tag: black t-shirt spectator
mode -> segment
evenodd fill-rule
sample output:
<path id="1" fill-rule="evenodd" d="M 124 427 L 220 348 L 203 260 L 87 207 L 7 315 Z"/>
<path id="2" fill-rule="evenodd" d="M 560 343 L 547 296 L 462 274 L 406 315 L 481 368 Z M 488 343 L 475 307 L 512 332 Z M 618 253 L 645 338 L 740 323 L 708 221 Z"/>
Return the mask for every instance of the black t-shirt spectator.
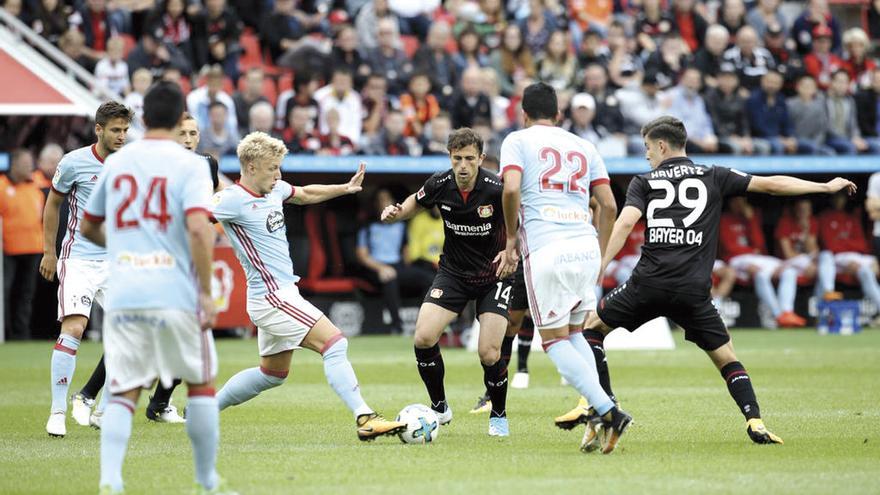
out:
<path id="1" fill-rule="evenodd" d="M 489 99 L 485 94 L 481 93 L 476 97 L 468 97 L 459 91 L 453 99 L 451 108 L 452 110 L 451 114 L 452 128 L 472 127 L 473 123 L 476 118 L 483 118 L 491 121 L 491 105 Z"/>
<path id="2" fill-rule="evenodd" d="M 286 51 L 281 45 L 282 40 L 287 39 L 294 40 L 298 40 L 305 35 L 305 31 L 295 17 L 276 12 L 272 12 L 265 17 L 260 31 L 263 43 L 268 47 L 273 62 L 277 62 L 278 60 Z"/>
<path id="3" fill-rule="evenodd" d="M 724 95 L 717 87 L 709 90 L 705 96 L 706 107 L 711 117 L 715 133 L 719 137 L 741 136 L 741 137 L 750 135 L 748 119 L 745 106 L 745 100 L 735 91 L 729 95 Z"/>
<path id="4" fill-rule="evenodd" d="M 880 133 L 880 122 L 877 121 L 880 117 L 880 94 L 870 89 L 858 92 L 855 97 L 858 125 L 862 135 L 866 137 L 877 137 Z"/>

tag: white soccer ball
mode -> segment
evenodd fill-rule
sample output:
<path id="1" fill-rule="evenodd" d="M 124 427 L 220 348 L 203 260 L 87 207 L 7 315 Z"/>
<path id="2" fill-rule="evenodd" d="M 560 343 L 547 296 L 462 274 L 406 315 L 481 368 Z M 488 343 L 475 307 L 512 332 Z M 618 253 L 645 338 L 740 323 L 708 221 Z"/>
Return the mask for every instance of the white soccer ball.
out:
<path id="1" fill-rule="evenodd" d="M 400 411 L 396 419 L 407 424 L 407 429 L 398 435 L 402 442 L 410 444 L 423 444 L 435 441 L 439 433 L 439 420 L 435 412 L 425 405 L 419 404 L 413 404 L 405 407 Z"/>

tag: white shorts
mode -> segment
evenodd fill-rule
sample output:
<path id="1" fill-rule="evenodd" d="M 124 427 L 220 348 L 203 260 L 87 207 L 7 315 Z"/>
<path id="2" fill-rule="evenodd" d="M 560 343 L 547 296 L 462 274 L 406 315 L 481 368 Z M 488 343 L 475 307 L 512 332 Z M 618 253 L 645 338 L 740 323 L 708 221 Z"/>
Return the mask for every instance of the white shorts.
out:
<path id="1" fill-rule="evenodd" d="M 59 281 L 58 298 L 58 321 L 62 321 L 67 316 L 76 315 L 90 317 L 93 302 L 103 306 L 105 289 L 107 284 L 108 266 L 106 261 L 73 259 L 69 258 L 58 261 L 57 272 Z"/>
<path id="2" fill-rule="evenodd" d="M 274 292 L 261 297 L 249 298 L 247 302 L 247 311 L 251 319 L 258 329 L 258 343 L 260 356 L 267 356 L 290 350 L 299 349 L 302 341 L 320 318 L 324 316 L 322 312 L 302 297 L 296 285 L 289 285 Z"/>
<path id="3" fill-rule="evenodd" d="M 121 310 L 106 313 L 104 321 L 104 345 L 106 370 L 110 392 L 116 394 L 139 388 L 150 388 L 158 377 L 167 388 L 176 377 L 190 384 L 200 384 L 212 381 L 217 374 L 217 361 L 212 332 L 201 330 L 196 315 L 181 310 L 150 309 L 146 310 Z"/>
<path id="4" fill-rule="evenodd" d="M 769 272 L 773 273 L 781 267 L 783 263 L 781 259 L 766 255 L 752 254 L 737 255 L 729 260 L 729 264 L 736 272 L 738 278 L 748 279 L 751 275 L 749 271 L 749 267 L 756 266 L 762 272 Z"/>
<path id="5" fill-rule="evenodd" d="M 803 275 L 811 266 L 814 262 L 814 258 L 807 254 L 799 254 L 794 257 L 784 261 L 785 268 L 794 268 L 798 273 L 798 275 Z"/>
<path id="6" fill-rule="evenodd" d="M 877 262 L 877 258 L 871 255 L 868 255 L 855 252 L 843 252 L 834 254 L 834 258 L 837 271 L 840 272 L 847 270 L 850 265 L 855 263 L 860 267 L 871 267 Z"/>
<path id="7" fill-rule="evenodd" d="M 595 310 L 597 302 L 595 288 L 601 263 L 601 255 L 597 239 L 594 235 L 560 241 L 546 245 L 530 253 L 524 260 L 524 276 L 530 311 L 536 328 L 542 330 L 582 324 L 586 317 L 586 312 Z"/>

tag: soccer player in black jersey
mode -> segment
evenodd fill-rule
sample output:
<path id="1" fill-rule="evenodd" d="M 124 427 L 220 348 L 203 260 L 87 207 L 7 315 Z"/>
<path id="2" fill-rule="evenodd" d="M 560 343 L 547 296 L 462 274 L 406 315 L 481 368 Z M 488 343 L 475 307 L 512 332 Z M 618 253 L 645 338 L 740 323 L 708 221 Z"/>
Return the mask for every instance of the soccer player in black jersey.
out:
<path id="1" fill-rule="evenodd" d="M 588 318 L 584 333 L 594 353 L 602 385 L 608 395 L 612 395 L 607 364 L 604 357 L 603 338 L 613 328 L 622 327 L 631 331 L 659 316 L 667 316 L 684 329 L 685 338 L 704 350 L 721 373 L 731 395 L 747 421 L 747 434 L 756 443 L 784 443 L 764 426 L 749 374 L 736 357 L 728 332 L 711 300 L 711 275 L 717 247 L 719 222 L 724 198 L 749 192 L 791 196 L 815 193 L 855 192 L 856 186 L 849 180 L 836 178 L 826 183 L 818 183 L 787 176 L 758 177 L 720 166 L 710 167 L 693 163 L 685 154 L 686 130 L 680 120 L 666 116 L 645 124 L 642 131 L 652 171 L 633 178 L 627 191 L 626 202 L 614 226 L 602 263 L 603 270 L 623 246 L 633 226 L 644 214 L 647 222 L 642 256 L 628 281 L 612 291 L 601 300 L 597 311 Z M 588 427 L 585 441 L 599 433 Z M 589 413 L 584 411 L 585 422 Z"/>
<path id="2" fill-rule="evenodd" d="M 438 207 L 444 223 L 445 240 L 438 273 L 420 309 L 416 325 L 414 344 L 419 372 L 441 424 L 452 421 L 452 411 L 446 401 L 444 386 L 444 365 L 438 342 L 443 330 L 462 310 L 469 301 L 475 300 L 480 327 L 478 351 L 484 371 L 484 379 L 492 405 L 489 422 L 489 436 L 509 436 L 509 429 L 506 413 L 507 371 L 505 362 L 500 357 L 500 347 L 506 331 L 512 280 L 499 280 L 496 275 L 495 257 L 505 244 L 505 230 L 501 200 L 503 186 L 498 176 L 480 167 L 484 155 L 482 138 L 470 128 L 461 128 L 451 133 L 447 144 L 452 164 L 451 170 L 435 173 L 416 194 L 411 195 L 402 203 L 388 206 L 382 213 L 382 222 L 392 222 L 408 219 L 423 209 Z"/>

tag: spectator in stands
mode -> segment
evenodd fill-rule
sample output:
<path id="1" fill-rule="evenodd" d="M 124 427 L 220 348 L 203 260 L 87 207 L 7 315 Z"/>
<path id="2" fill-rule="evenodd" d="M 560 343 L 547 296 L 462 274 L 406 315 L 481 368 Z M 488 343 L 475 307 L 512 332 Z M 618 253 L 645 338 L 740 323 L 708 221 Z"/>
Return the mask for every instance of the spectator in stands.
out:
<path id="1" fill-rule="evenodd" d="M 746 20 L 749 25 L 755 29 L 760 38 L 764 38 L 767 32 L 769 26 L 774 25 L 782 27 L 782 31 L 783 37 L 787 37 L 787 26 L 789 25 L 786 18 L 780 11 L 780 0 L 759 0 L 756 7 L 750 10 L 746 16 Z"/>
<path id="2" fill-rule="evenodd" d="M 741 28 L 747 25 L 745 16 L 746 12 L 745 3 L 741 0 L 723 0 L 718 17 L 718 23 L 725 27 L 731 33 L 738 33 Z"/>
<path id="3" fill-rule="evenodd" d="M 476 67 L 469 67 L 463 73 L 458 93 L 453 98 L 451 115 L 453 128 L 471 127 L 475 118 L 480 117 L 492 120 L 491 103 L 487 95 L 481 91 L 481 80 L 480 69 Z"/>
<path id="4" fill-rule="evenodd" d="M 613 37 L 609 28 L 609 33 L 607 46 L 603 41 L 602 34 L 597 28 L 590 28 L 584 33 L 581 41 L 575 53 L 578 66 L 583 67 L 595 63 L 610 68 L 610 63 L 613 47 L 612 42 L 618 43 L 619 47 L 619 40 L 616 38 L 617 30 L 614 31 L 615 37 Z M 565 49 L 568 50 L 568 45 Z"/>
<path id="5" fill-rule="evenodd" d="M 711 293 L 713 304 L 720 313 L 726 324 L 728 324 L 727 319 L 722 312 L 723 306 L 723 302 L 731 293 L 736 282 L 736 271 L 729 266 L 722 260 L 716 259 L 713 266 L 712 279 L 713 284 L 711 289 Z"/>
<path id="6" fill-rule="evenodd" d="M 144 96 L 151 86 L 153 81 L 153 77 L 150 71 L 146 68 L 140 68 L 133 73 L 132 78 L 132 90 L 124 99 L 124 105 L 131 109 L 134 115 L 131 122 L 127 135 L 127 141 L 130 142 L 141 139 L 146 131 L 145 124 L 143 120 L 143 108 Z"/>
<path id="7" fill-rule="evenodd" d="M 413 58 L 415 71 L 429 75 L 433 87 L 432 92 L 439 102 L 445 103 L 447 99 L 451 97 L 459 77 L 457 66 L 452 55 L 446 50 L 451 38 L 451 29 L 446 22 L 433 22 L 428 33 L 427 42 L 418 49 Z"/>
<path id="8" fill-rule="evenodd" d="M 316 154 L 330 156 L 345 156 L 352 155 L 355 151 L 355 146 L 349 138 L 339 133 L 340 116 L 337 110 L 333 109 L 328 112 L 327 117 L 328 133 L 319 135 L 320 148 Z"/>
<path id="9" fill-rule="evenodd" d="M 238 56 L 241 52 L 239 40 L 243 27 L 243 23 L 233 10 L 226 5 L 226 0 L 204 0 L 204 10 L 196 19 L 194 28 L 199 35 L 199 39 L 204 40 L 205 48 L 200 50 L 205 54 L 197 60 L 196 65 L 205 64 L 221 64 L 224 74 L 236 82 L 239 76 L 238 61 Z"/>
<path id="10" fill-rule="evenodd" d="M 568 18 L 572 20 L 568 29 L 574 34 L 581 32 L 586 32 L 590 29 L 604 29 L 609 27 L 613 23 L 612 16 L 615 6 L 615 2 L 588 0 L 572 0 L 563 3 L 568 5 Z M 625 2 L 621 7 L 627 4 L 633 2 Z"/>
<path id="11" fill-rule="evenodd" d="M 836 193 L 831 199 L 832 209 L 824 212 L 819 219 L 819 239 L 823 247 L 833 254 L 833 263 L 824 270 L 820 267 L 820 283 L 826 288 L 833 287 L 837 272 L 855 277 L 859 280 L 864 296 L 870 299 L 876 308 L 880 308 L 880 285 L 877 280 L 879 273 L 877 256 L 871 256 L 860 215 L 846 210 L 848 199 L 846 194 Z M 873 325 L 880 324 L 880 318 L 876 318 Z"/>
<path id="12" fill-rule="evenodd" d="M 773 58 L 775 69 L 784 76 L 784 92 L 787 94 L 793 94 L 796 83 L 805 72 L 804 63 L 802 59 L 796 51 L 788 48 L 786 39 L 783 31 L 783 27 L 779 24 L 771 23 L 765 31 L 764 42 L 765 47 Z"/>
<path id="13" fill-rule="evenodd" d="M 413 156 L 415 153 L 404 133 L 406 126 L 406 119 L 403 113 L 398 110 L 391 110 L 386 115 L 383 121 L 382 129 L 376 137 L 371 142 L 369 148 L 365 150 L 366 154 L 396 156 Z"/>
<path id="14" fill-rule="evenodd" d="M 85 36 L 85 45 L 84 54 L 95 60 L 99 59 L 106 50 L 106 42 L 112 37 L 125 32 L 125 14 L 122 10 L 114 8 L 108 8 L 108 0 L 85 0 L 68 20 L 71 26 L 76 27 Z"/>
<path id="15" fill-rule="evenodd" d="M 769 144 L 765 142 L 757 143 L 751 139 L 748 115 L 746 111 L 746 101 L 739 92 L 738 74 L 732 64 L 724 63 L 720 69 L 717 79 L 717 87 L 709 90 L 705 97 L 706 105 L 712 120 L 713 126 L 719 138 L 719 146 L 729 150 L 733 153 L 739 155 L 766 154 L 770 152 Z"/>
<path id="16" fill-rule="evenodd" d="M 683 71 L 689 64 L 690 56 L 688 52 L 687 46 L 681 38 L 675 34 L 670 34 L 661 41 L 659 49 L 650 55 L 645 63 L 645 72 L 652 72 L 656 75 L 658 83 L 661 89 L 667 89 L 675 85 L 680 78 Z"/>
<path id="17" fill-rule="evenodd" d="M 439 103 L 431 92 L 431 81 L 426 73 L 416 73 L 411 78 L 408 85 L 409 91 L 400 97 L 400 108 L 406 119 L 406 126 L 405 135 L 409 137 L 416 137 L 421 135 L 425 125 L 439 113 L 440 109 Z"/>
<path id="18" fill-rule="evenodd" d="M 675 20 L 668 11 L 662 8 L 660 0 L 642 0 L 642 11 L 637 15 L 635 26 L 636 37 L 640 51 L 651 53 L 657 50 L 658 44 L 667 36 L 676 32 Z"/>
<path id="19" fill-rule="evenodd" d="M 813 40 L 813 34 L 817 26 L 823 25 L 829 28 L 832 32 L 832 52 L 838 53 L 841 47 L 841 31 L 839 22 L 832 14 L 828 6 L 827 0 L 809 0 L 806 7 L 803 12 L 794 22 L 791 31 L 790 36 L 796 43 L 798 52 L 804 56 L 814 50 L 812 46 Z"/>
<path id="20" fill-rule="evenodd" d="M 875 138 L 880 137 L 880 68 L 875 68 L 871 74 L 871 83 L 870 87 L 859 91 L 855 97 L 858 123 L 861 134 L 866 138 Z"/>
<path id="21" fill-rule="evenodd" d="M 534 60 L 531 52 L 527 47 L 524 42 L 521 30 L 517 25 L 511 24 L 504 29 L 501 46 L 490 53 L 490 64 L 497 71 L 502 94 L 508 96 L 512 93 L 516 83 L 524 78 L 533 78 L 535 74 Z"/>
<path id="22" fill-rule="evenodd" d="M 795 269 L 799 276 L 811 281 L 815 278 L 823 263 L 827 264 L 827 260 L 834 261 L 826 252 L 820 254 L 818 241 L 819 225 L 812 213 L 812 205 L 809 199 L 801 198 L 795 200 L 782 216 L 777 224 L 774 235 L 778 247 L 778 251 L 787 266 Z M 840 299 L 840 293 L 834 293 L 833 274 L 830 286 L 823 285 L 821 276 L 815 287 L 815 297 L 829 299 Z"/>
<path id="23" fill-rule="evenodd" d="M 807 73 L 815 78 L 819 86 L 823 90 L 827 90 L 830 83 L 832 74 L 841 69 L 845 68 L 844 61 L 831 52 L 832 32 L 827 26 L 820 24 L 815 27 L 813 31 L 812 51 L 805 56 L 804 61 L 805 68 Z"/>
<path id="24" fill-rule="evenodd" d="M 807 143 L 816 150 L 817 154 L 828 155 L 835 155 L 835 150 L 825 145 L 828 134 L 829 123 L 824 96 L 819 92 L 815 79 L 809 75 L 804 75 L 797 83 L 797 95 L 787 99 L 787 107 L 793 126 L 794 135 L 800 143 Z"/>
<path id="25" fill-rule="evenodd" d="M 682 121 L 687 129 L 687 153 L 714 153 L 719 151 L 719 142 L 714 130 L 711 117 L 708 112 L 704 101 L 700 94 L 701 86 L 701 72 L 697 69 L 693 67 L 684 70 L 678 85 L 667 92 L 664 98 L 670 99 L 669 108 L 669 113 Z"/>
<path id="26" fill-rule="evenodd" d="M 780 92 L 783 84 L 783 76 L 775 70 L 770 70 L 761 79 L 761 86 L 753 91 L 746 102 L 746 108 L 749 119 L 749 124 L 755 143 L 766 142 L 770 147 L 773 154 L 779 155 L 787 153 L 792 154 L 799 151 L 798 140 L 794 136 L 794 129 L 788 114 L 786 103 Z"/>
<path id="27" fill-rule="evenodd" d="M 292 108 L 288 118 L 288 125 L 282 133 L 283 139 L 288 149 L 292 155 L 301 154 L 314 154 L 320 147 L 320 141 L 314 134 L 310 113 L 307 107 L 296 106 Z M 339 115 L 339 111 L 332 107 L 328 112 L 332 111 Z"/>
<path id="28" fill-rule="evenodd" d="M 678 32 L 688 47 L 691 53 L 695 53 L 703 44 L 709 24 L 696 10 L 696 4 L 695 0 L 674 0 L 672 10 Z"/>
<path id="29" fill-rule="evenodd" d="M 866 192 L 866 196 L 865 208 L 870 219 L 873 220 L 873 253 L 875 257 L 880 257 L 880 172 L 876 172 L 870 176 Z"/>
<path id="30" fill-rule="evenodd" d="M 58 47 L 64 54 L 89 72 L 93 72 L 95 67 L 95 61 L 85 54 L 85 37 L 75 28 L 71 28 L 59 38 Z"/>
<path id="31" fill-rule="evenodd" d="M 408 223 L 407 230 L 407 237 L 409 241 L 407 253 L 412 267 L 433 275 L 437 272 L 445 238 L 444 227 L 438 207 L 418 212 Z"/>
<path id="32" fill-rule="evenodd" d="M 557 30 L 550 35 L 542 56 L 538 60 L 537 78 L 555 88 L 558 94 L 564 92 L 569 93 L 575 78 L 577 67 L 576 57 L 570 52 L 568 36 L 564 31 Z"/>
<path id="33" fill-rule="evenodd" d="M 249 127 L 239 135 L 245 135 L 251 132 L 263 132 L 279 139 L 281 135 L 275 131 L 275 119 L 274 110 L 271 104 L 267 101 L 258 101 L 249 108 L 248 113 L 248 117 Z"/>
<path id="34" fill-rule="evenodd" d="M 571 101 L 570 110 L 571 117 L 568 123 L 563 126 L 564 129 L 596 145 L 598 144 L 602 137 L 593 122 L 596 111 L 595 99 L 588 93 L 579 93 L 574 95 Z"/>
<path id="35" fill-rule="evenodd" d="M 509 127 L 508 109 L 510 108 L 510 99 L 500 94 L 497 72 L 493 69 L 487 67 L 480 69 L 481 79 L 481 91 L 486 94 L 489 99 L 491 107 L 492 130 L 499 132 Z"/>
<path id="36" fill-rule="evenodd" d="M 118 36 L 113 36 L 107 42 L 107 48 L 105 56 L 98 61 L 95 68 L 95 76 L 99 83 L 121 98 L 128 93 L 130 89 L 129 82 L 129 72 L 127 63 L 123 59 L 124 40 Z"/>
<path id="37" fill-rule="evenodd" d="M 778 258 L 766 255 L 766 246 L 760 220 L 760 213 L 747 203 L 745 197 L 739 196 L 728 199 L 728 211 L 722 215 L 719 227 L 720 233 L 719 252 L 724 260 L 737 272 L 738 278 L 753 280 L 756 296 L 769 309 L 777 324 L 782 327 L 803 327 L 807 321 L 793 312 L 797 286 L 797 270 L 792 267 L 788 267 Z M 772 278 L 778 278 L 778 292 L 773 289 Z"/>
<path id="38" fill-rule="evenodd" d="M 375 0 L 367 2 L 358 12 L 355 22 L 358 37 L 358 44 L 362 51 L 371 50 L 377 46 L 378 34 L 377 32 L 379 20 L 385 18 L 391 18 L 396 20 L 396 16 L 390 10 L 388 4 L 388 0 Z"/>
<path id="39" fill-rule="evenodd" d="M 429 28 L 432 24 L 431 15 L 440 5 L 440 0 L 398 0 L 389 2 L 390 9 L 398 18 L 400 32 L 405 35 L 414 36 L 422 43 L 424 43 L 429 32 Z"/>
<path id="40" fill-rule="evenodd" d="M 186 98 L 187 110 L 199 124 L 203 135 L 209 119 L 209 106 L 216 101 L 222 103 L 227 110 L 227 122 L 226 126 L 230 134 L 238 134 L 238 123 L 234 100 L 224 89 L 224 72 L 220 65 L 216 64 L 205 69 L 205 84 L 197 89 L 192 90 Z"/>
<path id="41" fill-rule="evenodd" d="M 296 19 L 307 33 L 312 33 L 323 36 L 329 33 L 328 18 L 328 13 L 331 7 L 327 2 L 316 1 L 311 0 L 309 1 L 298 1 L 294 13 Z"/>
<path id="42" fill-rule="evenodd" d="M 421 298 L 433 281 L 433 274 L 417 269 L 406 263 L 404 254 L 407 249 L 406 226 L 401 222 L 390 224 L 385 224 L 379 221 L 379 215 L 382 210 L 396 201 L 387 189 L 381 188 L 375 192 L 373 199 L 374 210 L 371 221 L 359 231 L 358 237 L 357 254 L 358 261 L 367 271 L 366 275 L 374 283 L 381 287 L 384 306 L 390 312 L 392 333 L 402 333 L 402 321 L 400 315 L 401 295 L 403 290 L 415 297 Z"/>
<path id="43" fill-rule="evenodd" d="M 238 15 L 245 26 L 251 29 L 255 32 L 259 31 L 266 9 L 272 6 L 268 2 L 264 2 L 251 0 L 231 0 L 230 4 L 232 8 Z M 197 2 L 188 2 L 188 10 L 192 10 L 194 14 L 200 10 Z"/>
<path id="44" fill-rule="evenodd" d="M 71 12 L 71 8 L 63 2 L 56 0 L 40 0 L 36 10 L 32 16 L 30 25 L 33 30 L 53 44 L 57 44 L 63 33 L 67 31 L 68 27 L 68 19 Z"/>
<path id="45" fill-rule="evenodd" d="M 262 69 L 258 67 L 252 67 L 246 72 L 244 80 L 244 87 L 242 91 L 236 91 L 233 96 L 234 107 L 239 128 L 239 135 L 245 136 L 250 127 L 249 118 L 249 113 L 252 106 L 259 102 L 269 102 L 268 98 L 263 94 L 265 77 Z"/>
<path id="46" fill-rule="evenodd" d="M 362 99 L 364 111 L 364 116 L 362 128 L 362 142 L 368 142 L 376 137 L 380 131 L 383 121 L 389 110 L 396 106 L 393 103 L 387 92 L 388 83 L 384 76 L 380 74 L 371 74 L 368 78 L 362 92 Z"/>
<path id="47" fill-rule="evenodd" d="M 448 155 L 447 145 L 448 137 L 452 129 L 451 121 L 448 113 L 441 111 L 429 124 L 426 128 L 420 140 L 423 155 Z"/>
<path id="48" fill-rule="evenodd" d="M 724 60 L 733 63 L 740 75 L 740 84 L 750 91 L 755 89 L 759 86 L 763 76 L 770 70 L 775 68 L 775 62 L 769 51 L 758 45 L 758 40 L 756 32 L 751 26 L 743 26 L 737 33 L 735 46 L 727 50 L 724 54 Z"/>
<path id="49" fill-rule="evenodd" d="M 499 135 L 492 130 L 490 119 L 478 118 L 474 120 L 472 128 L 481 138 L 484 143 L 484 154 L 497 156 L 500 155 L 501 141 Z"/>
<path id="50" fill-rule="evenodd" d="M 158 40 L 178 48 L 192 64 L 197 60 L 193 37 L 193 19 L 185 9 L 185 0 L 164 0 L 163 2 L 159 2 L 149 15 L 145 22 L 144 31 L 152 33 Z"/>
<path id="51" fill-rule="evenodd" d="M 159 79 L 165 70 L 173 67 L 177 69 L 184 75 L 189 75 L 191 71 L 191 65 L 182 52 L 172 45 L 159 41 L 152 33 L 144 32 L 138 44 L 128 53 L 127 62 L 129 70 L 132 74 L 138 69 L 143 68 L 149 69 L 154 79 Z"/>
<path id="52" fill-rule="evenodd" d="M 35 172 L 35 182 L 41 185 L 41 189 L 50 187 L 53 178 L 54 178 L 58 165 L 64 154 L 63 149 L 57 143 L 49 142 L 43 146 L 38 156 L 37 165 L 37 169 Z"/>
<path id="53" fill-rule="evenodd" d="M 717 24 L 709 27 L 706 31 L 705 42 L 702 48 L 697 51 L 694 57 L 694 66 L 702 73 L 704 85 L 708 88 L 713 88 L 717 87 L 717 78 L 721 65 L 724 60 L 724 53 L 727 49 L 730 38 L 729 32 L 722 26 Z"/>
<path id="54" fill-rule="evenodd" d="M 36 287 L 37 275 L 42 249 L 42 213 L 45 199 L 37 183 L 33 181 L 34 164 L 33 157 L 29 151 L 20 149 L 12 152 L 10 156 L 10 167 L 8 173 L 0 178 L 0 218 L 3 227 L 3 258 L 5 319 L 7 331 L 6 338 L 10 340 L 25 340 L 30 338 L 31 333 L 30 326 L 33 298 Z"/>
<path id="55" fill-rule="evenodd" d="M 405 91 L 405 84 L 413 70 L 413 65 L 404 52 L 399 48 L 400 40 L 397 23 L 391 18 L 384 18 L 379 20 L 378 33 L 378 43 L 376 47 L 367 51 L 366 60 L 370 67 L 372 73 L 384 76 L 388 84 L 388 93 L 396 96 Z"/>
<path id="56" fill-rule="evenodd" d="M 877 66 L 876 60 L 867 55 L 871 47 L 866 33 L 861 28 L 851 28 L 843 34 L 844 55 L 843 60 L 855 88 L 865 88 L 870 87 L 871 83 L 872 72 Z"/>
<path id="57" fill-rule="evenodd" d="M 469 67 L 485 67 L 489 66 L 489 60 L 483 51 L 483 45 L 481 36 L 474 30 L 472 26 L 467 26 L 459 35 L 457 39 L 458 50 L 453 56 L 453 60 L 456 66 L 456 73 L 460 75 Z"/>
<path id="58" fill-rule="evenodd" d="M 616 135 L 625 140 L 624 121 L 618 99 L 612 92 L 608 85 L 608 76 L 606 68 L 593 63 L 584 70 L 584 90 L 594 97 L 596 104 L 596 116 L 594 124 L 597 128 L 601 128 L 610 134 Z"/>
<path id="59" fill-rule="evenodd" d="M 555 17 L 550 9 L 546 8 L 546 4 L 545 0 L 529 0 L 529 15 L 518 23 L 520 31 L 524 39 L 524 43 L 528 50 L 533 54 L 537 54 L 543 51 L 548 44 L 551 34 L 562 27 L 557 25 Z"/>
<path id="60" fill-rule="evenodd" d="M 649 122 L 667 113 L 670 100 L 661 98 L 656 76 L 652 73 L 645 73 L 640 85 L 631 85 L 618 90 L 614 93 L 620 103 L 620 109 L 624 119 L 624 130 L 628 137 L 629 148 L 628 153 L 636 155 L 645 152 L 641 136 L 641 128 Z"/>
<path id="61" fill-rule="evenodd" d="M 327 68 L 346 68 L 354 75 L 354 87 L 360 89 L 363 85 L 367 77 L 370 73 L 370 67 L 358 48 L 357 31 L 350 25 L 346 24 L 338 27 L 330 56 Z M 297 79 L 300 75 L 301 74 L 297 74 Z"/>
<path id="62" fill-rule="evenodd" d="M 477 6 L 479 10 L 473 9 L 465 4 L 459 8 L 456 17 L 458 21 L 453 28 L 453 33 L 458 33 L 470 26 L 475 30 L 489 50 L 493 51 L 499 47 L 501 43 L 500 34 L 507 24 L 507 17 L 502 0 L 479 0 Z"/>
<path id="63" fill-rule="evenodd" d="M 265 16 L 260 31 L 263 44 L 268 47 L 271 59 L 276 65 L 288 65 L 280 60 L 288 54 L 294 56 L 303 45 L 304 37 L 306 33 L 305 29 L 294 14 L 296 5 L 295 0 L 276 0 L 272 11 Z"/>
<path id="64" fill-rule="evenodd" d="M 277 117 L 280 121 L 279 128 L 284 127 L 289 118 L 291 111 L 296 107 L 303 107 L 307 109 L 311 122 L 312 128 L 317 128 L 320 111 L 319 103 L 315 100 L 314 95 L 318 88 L 318 83 L 309 72 L 298 72 L 295 77 L 292 91 L 283 93 L 279 96 L 277 109 Z"/>
<path id="65" fill-rule="evenodd" d="M 834 73 L 827 93 L 828 133 L 827 144 L 840 154 L 855 154 L 861 152 L 873 154 L 880 154 L 880 138 L 863 138 L 856 119 L 856 107 L 854 99 L 849 95 L 850 79 L 847 71 L 842 69 Z"/>
<path id="66" fill-rule="evenodd" d="M 336 109 L 340 116 L 340 133 L 348 137 L 355 143 L 359 143 L 361 138 L 361 132 L 364 113 L 360 95 L 353 90 L 353 75 L 346 69 L 337 67 L 334 71 L 330 84 L 316 91 L 314 97 L 320 107 L 319 122 L 320 133 L 325 133 L 329 130 L 326 124 L 326 116 L 330 109 Z"/>
<path id="67" fill-rule="evenodd" d="M 880 40 L 880 1 L 876 0 L 872 0 L 869 4 L 867 18 L 866 22 L 870 39 L 874 42 Z"/>
<path id="68" fill-rule="evenodd" d="M 200 130 L 201 138 L 199 144 L 198 151 L 202 153 L 208 153 L 218 159 L 225 154 L 235 153 L 236 147 L 240 139 L 237 128 L 234 127 L 230 128 L 228 124 L 228 114 L 235 111 L 233 108 L 228 107 L 223 103 L 219 101 L 213 101 L 208 105 L 209 112 L 206 126 Z"/>

